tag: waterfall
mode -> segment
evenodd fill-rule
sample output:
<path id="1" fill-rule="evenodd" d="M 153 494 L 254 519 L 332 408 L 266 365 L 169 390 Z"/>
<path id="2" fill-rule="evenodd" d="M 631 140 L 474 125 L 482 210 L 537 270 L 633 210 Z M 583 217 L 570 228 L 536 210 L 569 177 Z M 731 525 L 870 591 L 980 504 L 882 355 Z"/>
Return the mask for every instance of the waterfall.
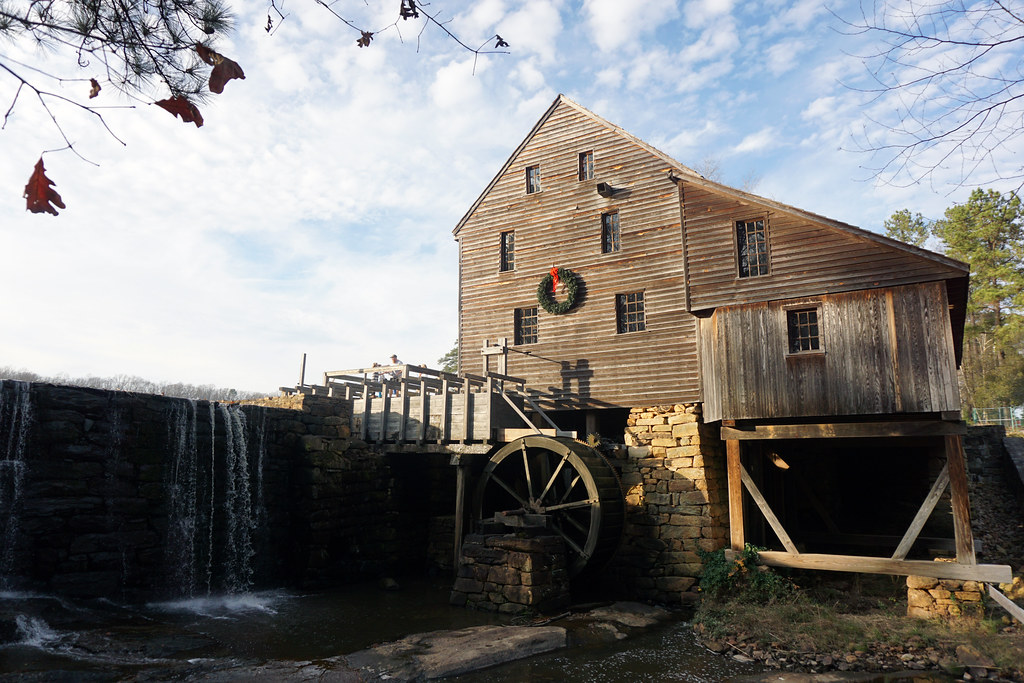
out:
<path id="1" fill-rule="evenodd" d="M 165 547 L 165 559 L 171 584 L 176 591 L 184 595 L 194 595 L 196 588 L 196 572 L 203 570 L 197 549 L 198 536 L 197 532 L 201 527 L 198 511 L 198 464 L 196 406 L 193 400 L 184 400 L 171 406 L 167 416 L 169 458 L 168 463 L 169 471 L 167 479 L 168 529 Z"/>
<path id="2" fill-rule="evenodd" d="M 168 527 L 165 555 L 171 591 L 180 596 L 207 595 L 217 590 L 235 593 L 251 590 L 255 573 L 254 564 L 259 531 L 263 529 L 266 515 L 263 497 L 263 463 L 265 456 L 265 409 L 253 408 L 254 419 L 251 424 L 241 406 L 210 403 L 209 408 L 209 450 L 200 448 L 197 404 L 183 399 L 170 410 L 167 417 L 168 468 L 165 480 L 168 510 Z M 223 426 L 223 436 L 218 440 L 218 420 Z"/>
<path id="3" fill-rule="evenodd" d="M 15 548 L 18 538 L 22 500 L 22 490 L 26 467 L 25 458 L 25 447 L 32 416 L 30 386 L 27 382 L 0 380 L 0 435 L 6 435 L 6 439 L 0 440 L 0 520 L 4 521 L 0 535 L 0 588 L 10 589 L 10 576 L 14 568 Z"/>

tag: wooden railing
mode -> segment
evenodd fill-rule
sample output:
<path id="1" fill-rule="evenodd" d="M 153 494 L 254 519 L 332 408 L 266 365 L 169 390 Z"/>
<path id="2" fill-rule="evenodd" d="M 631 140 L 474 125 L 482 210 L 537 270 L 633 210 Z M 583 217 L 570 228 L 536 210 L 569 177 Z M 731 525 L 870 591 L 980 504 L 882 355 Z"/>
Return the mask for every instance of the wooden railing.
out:
<path id="1" fill-rule="evenodd" d="M 560 430 L 534 401 L 521 378 L 488 371 L 481 375 L 466 373 L 455 374 L 416 365 L 385 365 L 324 372 L 322 385 L 303 385 L 292 388 L 280 388 L 285 392 L 328 396 L 351 402 L 352 434 L 364 440 L 379 443 L 482 443 L 505 442 L 530 433 L 574 435 Z M 526 404 L 541 416 L 551 428 L 538 428 L 524 412 Z"/>

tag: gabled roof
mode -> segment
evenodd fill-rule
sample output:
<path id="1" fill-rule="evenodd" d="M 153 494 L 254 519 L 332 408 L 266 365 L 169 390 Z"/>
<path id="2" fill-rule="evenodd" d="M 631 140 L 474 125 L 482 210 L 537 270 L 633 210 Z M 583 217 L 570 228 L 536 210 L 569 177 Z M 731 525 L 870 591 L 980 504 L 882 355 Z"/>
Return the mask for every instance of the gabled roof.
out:
<path id="1" fill-rule="evenodd" d="M 559 94 L 551 105 L 533 127 L 453 229 L 456 236 L 495 185 L 558 108 L 563 104 L 645 150 L 671 167 L 670 177 L 677 182 L 689 182 L 715 192 L 746 202 L 757 204 L 805 218 L 848 233 L 857 238 L 874 242 L 938 262 L 969 274 L 969 265 L 929 250 L 910 245 L 867 230 L 706 179 L 696 171 L 680 163 L 668 155 L 580 105 L 563 94 Z"/>

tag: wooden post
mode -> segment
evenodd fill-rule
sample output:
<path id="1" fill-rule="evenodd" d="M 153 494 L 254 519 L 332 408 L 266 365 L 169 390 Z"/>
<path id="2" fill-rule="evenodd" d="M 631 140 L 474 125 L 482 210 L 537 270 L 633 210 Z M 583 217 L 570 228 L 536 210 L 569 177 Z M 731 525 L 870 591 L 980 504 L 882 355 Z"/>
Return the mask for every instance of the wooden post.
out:
<path id="1" fill-rule="evenodd" d="M 508 375 L 508 342 L 507 338 L 501 338 L 501 345 L 503 352 L 499 364 L 499 372 L 504 375 Z"/>
<path id="2" fill-rule="evenodd" d="M 300 377 L 299 386 L 304 386 L 304 381 L 306 362 L 306 353 L 303 353 L 301 362 L 300 371 Z"/>
<path id="3" fill-rule="evenodd" d="M 945 442 L 951 497 L 957 558 L 957 562 L 963 564 L 976 564 L 976 559 L 971 525 L 967 478 L 965 460 L 960 435 L 946 435 Z"/>
<path id="4" fill-rule="evenodd" d="M 452 459 L 456 467 L 456 498 L 454 526 L 454 549 L 453 568 L 457 577 L 461 558 L 461 548 L 463 533 L 463 523 L 465 512 L 466 466 L 459 455 L 453 455 Z"/>
<path id="5" fill-rule="evenodd" d="M 419 389 L 421 402 L 420 407 L 420 427 L 416 445 L 423 445 L 427 434 L 429 419 L 429 414 L 428 391 L 425 377 L 421 376 L 420 385 Z"/>
<path id="6" fill-rule="evenodd" d="M 441 389 L 441 408 L 439 437 L 436 443 L 440 444 L 449 439 L 451 435 L 448 424 L 450 411 L 449 404 L 451 397 L 449 393 L 449 383 L 448 376 L 446 375 L 442 378 Z"/>
<path id="7" fill-rule="evenodd" d="M 743 552 L 745 542 L 744 535 L 743 504 L 742 497 L 743 486 L 742 481 L 742 468 L 740 458 L 741 448 L 739 440 L 726 440 L 729 505 L 730 543 L 732 551 Z"/>

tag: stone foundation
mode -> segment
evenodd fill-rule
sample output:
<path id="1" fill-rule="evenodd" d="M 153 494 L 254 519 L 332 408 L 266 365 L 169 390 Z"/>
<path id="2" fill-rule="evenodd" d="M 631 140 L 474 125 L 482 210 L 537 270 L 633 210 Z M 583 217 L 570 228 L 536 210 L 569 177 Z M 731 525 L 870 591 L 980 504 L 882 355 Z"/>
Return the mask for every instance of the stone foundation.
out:
<path id="1" fill-rule="evenodd" d="M 626 495 L 626 521 L 622 546 L 609 572 L 618 586 L 636 598 L 671 604 L 688 603 L 697 600 L 696 583 L 702 569 L 697 550 L 713 551 L 724 546 L 728 538 L 728 512 L 724 446 L 715 429 L 706 427 L 702 422 L 700 404 L 679 404 L 631 409 L 624 438 L 627 447 L 626 458 L 614 463 L 621 468 L 623 489 Z"/>
<path id="2" fill-rule="evenodd" d="M 450 598 L 450 604 L 503 613 L 548 613 L 565 608 L 570 602 L 569 586 L 564 543 L 559 536 L 522 537 L 516 534 L 488 535 L 476 534 L 465 537 L 459 571 Z"/>
<path id="3" fill-rule="evenodd" d="M 984 612 L 984 604 L 983 600 L 984 584 L 973 581 L 961 581 L 915 576 L 907 576 L 908 604 L 907 613 L 909 617 L 925 618 L 970 616 L 981 617 Z"/>

